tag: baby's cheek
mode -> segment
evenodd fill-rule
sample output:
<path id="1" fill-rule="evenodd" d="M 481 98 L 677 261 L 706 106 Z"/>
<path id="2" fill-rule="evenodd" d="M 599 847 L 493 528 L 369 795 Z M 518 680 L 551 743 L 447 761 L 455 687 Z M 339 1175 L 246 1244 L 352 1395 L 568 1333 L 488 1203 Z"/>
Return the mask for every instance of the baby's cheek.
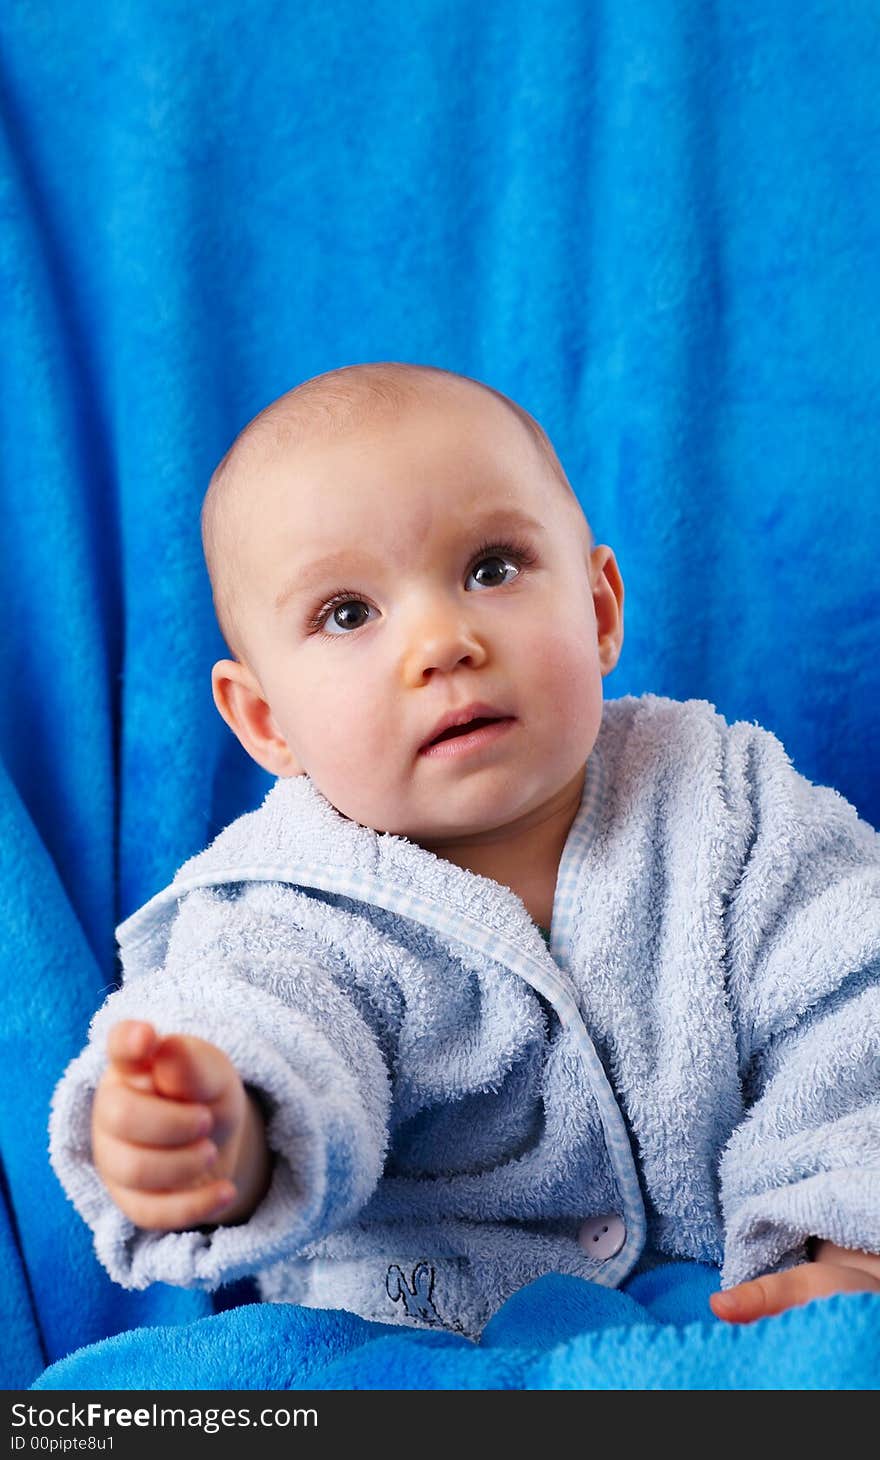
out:
<path id="1" fill-rule="evenodd" d="M 565 702 L 581 702 L 594 694 L 597 675 L 597 655 L 595 643 L 591 643 L 585 633 L 578 634 L 569 629 L 557 634 L 538 637 L 524 650 L 529 656 L 538 685 L 547 692 L 560 696 Z"/>
<path id="2" fill-rule="evenodd" d="M 387 814 L 398 784 L 400 755 L 408 748 L 408 740 L 399 718 L 372 702 L 349 701 L 340 702 L 335 712 L 327 717 L 326 735 L 318 756 L 328 783 L 333 785 L 338 798 L 334 804 L 345 801 L 344 813 L 370 826 Z"/>
<path id="3" fill-rule="evenodd" d="M 554 641 L 546 641 L 542 657 L 536 666 L 536 697 L 552 713 L 554 737 L 560 748 L 567 745 L 575 761 L 579 761 L 590 753 L 600 726 L 603 700 L 603 685 L 596 646 L 590 644 L 585 635 L 576 637 L 570 632 Z"/>

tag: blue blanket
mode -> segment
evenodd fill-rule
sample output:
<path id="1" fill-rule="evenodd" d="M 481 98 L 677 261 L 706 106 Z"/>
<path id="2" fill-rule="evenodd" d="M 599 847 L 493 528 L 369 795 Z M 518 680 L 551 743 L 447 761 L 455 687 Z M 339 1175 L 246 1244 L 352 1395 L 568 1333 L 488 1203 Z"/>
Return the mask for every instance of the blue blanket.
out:
<path id="1" fill-rule="evenodd" d="M 222 724 L 211 699 L 209 666 L 223 654 L 201 557 L 197 516 L 209 473 L 238 430 L 264 403 L 300 380 L 340 364 L 372 359 L 426 360 L 485 380 L 522 402 L 548 429 L 599 537 L 616 547 L 627 586 L 627 643 L 608 690 L 711 699 L 728 718 L 758 719 L 778 734 L 806 775 L 837 786 L 870 821 L 880 822 L 871 737 L 880 681 L 877 580 L 877 97 L 880 45 L 875 9 L 852 0 L 783 0 L 773 5 L 671 0 L 470 4 L 468 0 L 297 0 L 217 0 L 208 8 L 167 0 L 95 8 L 22 0 L 0 9 L 0 410 L 2 414 L 0 572 L 0 921 L 4 1016 L 0 1033 L 0 1323 L 4 1337 L 0 1384 L 25 1385 L 72 1350 L 145 1325 L 186 1325 L 235 1300 L 157 1287 L 136 1295 L 111 1285 L 47 1164 L 49 1095 L 117 971 L 112 930 L 234 816 L 258 803 L 270 784 Z M 246 1308 L 210 1318 L 216 1329 L 285 1319 Z"/>
<path id="2" fill-rule="evenodd" d="M 402 1330 L 337 1311 L 316 1311 L 290 1305 L 249 1305 L 189 1324 L 124 1334 L 87 1348 L 49 1368 L 33 1387 L 39 1389 L 385 1390 L 390 1389 L 661 1389 L 665 1390 L 868 1389 L 880 1388 L 880 1294 L 840 1294 L 737 1329 L 713 1319 L 707 1296 L 718 1287 L 717 1272 L 697 1263 L 675 1263 L 646 1272 L 616 1292 L 564 1275 L 545 1276 L 520 1291 L 490 1320 L 478 1346 L 455 1334 Z"/>

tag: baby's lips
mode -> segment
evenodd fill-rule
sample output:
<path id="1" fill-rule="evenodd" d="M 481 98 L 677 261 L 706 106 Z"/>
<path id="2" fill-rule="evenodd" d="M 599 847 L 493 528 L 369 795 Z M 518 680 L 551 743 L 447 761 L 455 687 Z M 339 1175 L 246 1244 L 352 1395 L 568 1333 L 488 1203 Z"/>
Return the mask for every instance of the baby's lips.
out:
<path id="1" fill-rule="evenodd" d="M 436 723 L 434 728 L 418 748 L 420 753 L 436 742 L 448 730 L 468 725 L 472 720 L 481 721 L 512 720 L 517 718 L 505 710 L 493 707 L 483 702 L 477 702 L 458 711 L 452 711 Z"/>

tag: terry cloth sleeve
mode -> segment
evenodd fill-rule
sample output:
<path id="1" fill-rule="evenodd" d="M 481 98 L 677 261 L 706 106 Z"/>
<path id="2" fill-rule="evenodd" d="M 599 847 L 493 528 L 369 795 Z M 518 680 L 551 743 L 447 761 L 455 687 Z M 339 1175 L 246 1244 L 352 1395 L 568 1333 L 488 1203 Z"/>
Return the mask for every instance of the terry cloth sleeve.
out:
<path id="1" fill-rule="evenodd" d="M 880 837 L 836 790 L 814 786 L 794 770 L 781 744 L 768 732 L 742 723 L 729 728 L 726 785 L 733 825 L 740 827 L 739 866 L 726 909 L 729 996 L 736 1021 L 746 1115 L 729 1138 L 720 1163 L 720 1193 L 726 1228 L 722 1286 L 729 1287 L 765 1272 L 791 1267 L 806 1257 L 805 1241 L 812 1235 L 851 1249 L 880 1253 Z"/>
<path id="2" fill-rule="evenodd" d="M 210 1289 L 290 1255 L 355 1217 L 372 1193 L 381 1174 L 387 1143 L 390 1086 L 380 1000 L 366 998 L 335 950 L 296 926 L 296 899 L 304 895 L 279 883 L 191 890 L 181 901 L 157 967 L 137 948 L 123 955 L 123 982 L 93 1018 L 87 1048 L 69 1065 L 52 1099 L 49 1158 L 77 1211 L 93 1230 L 96 1253 L 113 1279 L 125 1287 L 142 1289 L 153 1282 Z M 246 1224 L 164 1233 L 140 1230 L 111 1201 L 91 1160 L 90 1124 L 93 1095 L 106 1065 L 106 1036 L 112 1024 L 126 1018 L 149 1019 L 161 1033 L 196 1034 L 224 1049 L 263 1107 L 274 1164 L 269 1192 Z"/>

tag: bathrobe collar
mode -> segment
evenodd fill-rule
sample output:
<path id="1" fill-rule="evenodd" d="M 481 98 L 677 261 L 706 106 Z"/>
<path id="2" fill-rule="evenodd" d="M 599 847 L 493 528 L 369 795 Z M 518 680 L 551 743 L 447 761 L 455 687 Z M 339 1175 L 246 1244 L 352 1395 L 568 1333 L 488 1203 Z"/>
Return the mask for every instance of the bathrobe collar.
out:
<path id="1" fill-rule="evenodd" d="M 193 888 L 255 880 L 279 881 L 353 898 L 420 921 L 449 938 L 477 948 L 508 964 L 505 950 L 516 950 L 557 976 L 570 971 L 571 914 L 583 860 L 593 841 L 603 799 L 604 779 L 599 751 L 595 749 L 587 764 L 581 802 L 566 839 L 557 874 L 549 951 L 521 898 L 507 886 L 448 861 L 404 837 L 368 828 L 342 815 L 306 776 L 278 779 L 259 808 L 236 819 L 206 848 L 183 864 L 169 885 L 115 929 L 120 947 L 134 947 L 173 912 L 181 898 Z M 568 994 L 574 993 L 570 978 L 564 979 Z"/>

